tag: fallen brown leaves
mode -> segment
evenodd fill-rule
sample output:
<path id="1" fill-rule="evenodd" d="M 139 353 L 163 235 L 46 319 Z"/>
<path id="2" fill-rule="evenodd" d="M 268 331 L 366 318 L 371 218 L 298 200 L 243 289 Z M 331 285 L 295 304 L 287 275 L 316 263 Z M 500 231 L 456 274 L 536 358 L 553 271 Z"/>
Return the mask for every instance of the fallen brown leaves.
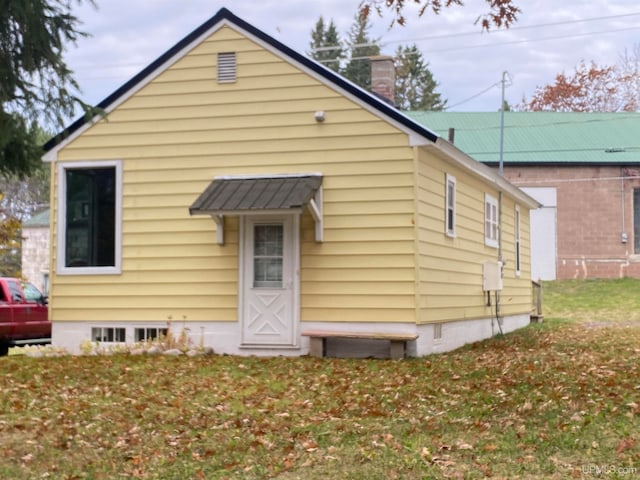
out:
<path id="1" fill-rule="evenodd" d="M 124 356 L 35 359 L 8 357 L 0 360 L 0 453 L 5 459 L 0 467 L 1 478 L 293 478 L 563 478 L 584 475 L 581 465 L 639 465 L 640 328 L 626 326 L 587 328 L 580 324 L 555 324 L 551 322 L 443 355 L 403 361 L 294 358 L 269 359 L 222 357 L 176 358 Z"/>

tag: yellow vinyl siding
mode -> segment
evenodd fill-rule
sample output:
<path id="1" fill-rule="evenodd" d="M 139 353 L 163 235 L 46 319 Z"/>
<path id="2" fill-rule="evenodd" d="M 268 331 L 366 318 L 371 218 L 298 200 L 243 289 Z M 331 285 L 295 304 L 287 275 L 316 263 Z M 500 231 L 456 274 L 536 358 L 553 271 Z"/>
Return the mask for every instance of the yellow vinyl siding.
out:
<path id="1" fill-rule="evenodd" d="M 72 160 L 83 161 L 94 156 L 98 159 L 111 158 L 147 158 L 177 160 L 177 157 L 206 157 L 210 159 L 212 154 L 229 157 L 238 155 L 238 138 L 230 139 L 234 136 L 226 132 L 215 139 L 204 134 L 212 132 L 204 132 L 199 142 L 182 144 L 178 143 L 167 145 L 156 145 L 142 142 L 138 145 L 121 146 L 116 144 L 99 147 L 93 147 L 64 150 L 60 160 Z M 290 153 L 297 154 L 298 158 L 309 153 L 321 151 L 331 154 L 331 149 L 327 150 L 329 144 L 338 151 L 349 152 L 359 156 L 360 150 L 342 128 L 335 133 L 344 136 L 331 138 L 319 138 L 313 135 L 307 138 L 259 140 L 250 140 L 242 141 L 243 153 L 257 157 L 265 153 Z M 362 136 L 360 146 L 367 148 L 386 148 L 393 147 L 402 148 L 404 135 L 399 134 L 379 135 L 373 134 L 369 136 Z M 313 117 L 313 111 L 309 111 L 309 118 Z M 276 136 L 279 132 L 274 128 L 273 132 Z M 244 138 L 244 133 L 237 136 Z M 264 163 L 260 162 L 264 169 Z"/>
<path id="2" fill-rule="evenodd" d="M 482 288 L 482 263 L 486 260 L 498 260 L 499 249 L 485 246 L 484 235 L 484 197 L 486 192 L 497 199 L 499 194 L 477 178 L 423 150 L 416 149 L 416 165 L 417 187 L 416 206 L 417 214 L 417 257 L 416 264 L 418 281 L 418 323 L 424 323 L 468 319 L 485 318 L 491 315 L 491 310 L 486 305 L 486 296 Z M 516 278 L 514 270 L 514 201 L 503 194 L 502 208 L 503 236 L 503 257 L 507 260 L 502 297 L 501 313 L 505 315 L 526 313 L 530 311 L 530 283 L 527 274 L 530 270 L 528 212 L 525 207 L 521 207 L 521 226 L 522 248 L 521 258 L 522 274 L 520 278 Z M 444 210 L 446 173 L 456 177 L 456 237 L 446 236 Z"/>
<path id="3" fill-rule="evenodd" d="M 324 244 L 315 243 L 310 214 L 303 214 L 301 232 L 301 319 L 324 321 L 372 321 L 415 322 L 415 318 L 413 208 L 413 154 L 406 134 L 231 29 L 224 27 L 119 105 L 106 120 L 95 124 L 59 151 L 58 161 L 121 160 L 123 170 L 122 275 L 52 275 L 52 320 L 90 321 L 237 321 L 238 311 L 238 217 L 225 217 L 225 246 L 216 245 L 216 225 L 209 217 L 190 217 L 188 208 L 216 175 L 321 172 L 324 177 Z M 216 53 L 237 51 L 237 83 L 218 84 L 216 80 Z M 314 120 L 315 110 L 326 110 L 328 119 L 321 125 Z"/>
<path id="4" fill-rule="evenodd" d="M 213 122 L 217 122 L 221 119 L 230 119 L 230 128 L 238 128 L 246 117 L 248 127 L 259 126 L 265 124 L 259 120 L 269 115 L 288 114 L 282 121 L 292 126 L 294 119 L 308 115 L 308 99 L 295 100 L 289 99 L 284 102 L 270 102 L 260 101 L 260 108 L 256 110 L 256 104 L 245 100 L 245 103 L 238 103 L 231 105 L 215 105 L 213 110 L 211 105 L 203 104 L 186 106 L 180 105 L 173 107 L 150 106 L 144 109 L 126 109 L 126 105 L 110 114 L 109 119 L 124 125 L 143 121 L 148 122 L 153 127 L 159 124 L 169 128 L 174 121 L 178 122 L 183 121 L 188 122 L 209 119 Z M 365 111 L 352 111 L 341 96 L 320 99 L 322 106 L 327 112 L 331 112 L 331 121 L 335 117 L 339 123 L 344 122 L 347 118 L 355 120 L 370 119 L 369 113 Z"/>

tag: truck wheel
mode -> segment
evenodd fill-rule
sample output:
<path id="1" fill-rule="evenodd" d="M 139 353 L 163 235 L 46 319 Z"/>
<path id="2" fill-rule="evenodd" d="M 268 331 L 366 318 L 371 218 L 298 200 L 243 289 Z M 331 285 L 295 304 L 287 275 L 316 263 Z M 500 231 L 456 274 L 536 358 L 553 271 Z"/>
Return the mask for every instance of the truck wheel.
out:
<path id="1" fill-rule="evenodd" d="M 8 355 L 9 347 L 9 345 L 4 343 L 0 343 L 0 357 Z"/>

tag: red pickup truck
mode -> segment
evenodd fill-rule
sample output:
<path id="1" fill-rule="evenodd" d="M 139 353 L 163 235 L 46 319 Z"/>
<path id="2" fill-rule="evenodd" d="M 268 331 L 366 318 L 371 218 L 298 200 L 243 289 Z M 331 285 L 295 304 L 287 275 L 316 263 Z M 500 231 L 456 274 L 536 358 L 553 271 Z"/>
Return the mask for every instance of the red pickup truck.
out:
<path id="1" fill-rule="evenodd" d="M 0 356 L 7 355 L 10 347 L 34 344 L 45 344 L 51 342 L 51 323 L 48 318 L 47 298 L 33 285 L 14 278 L 0 278 Z"/>

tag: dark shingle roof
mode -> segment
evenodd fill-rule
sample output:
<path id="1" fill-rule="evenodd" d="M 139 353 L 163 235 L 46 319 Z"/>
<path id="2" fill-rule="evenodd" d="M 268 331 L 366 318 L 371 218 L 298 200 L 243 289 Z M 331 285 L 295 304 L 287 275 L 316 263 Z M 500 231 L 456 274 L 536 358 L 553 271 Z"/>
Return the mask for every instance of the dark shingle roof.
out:
<path id="1" fill-rule="evenodd" d="M 300 175 L 298 176 L 247 177 L 224 177 L 216 178 L 203 192 L 190 207 L 190 214 L 218 214 L 228 212 L 237 212 L 263 210 L 287 210 L 305 207 L 313 197 L 322 184 L 322 175 Z"/>

